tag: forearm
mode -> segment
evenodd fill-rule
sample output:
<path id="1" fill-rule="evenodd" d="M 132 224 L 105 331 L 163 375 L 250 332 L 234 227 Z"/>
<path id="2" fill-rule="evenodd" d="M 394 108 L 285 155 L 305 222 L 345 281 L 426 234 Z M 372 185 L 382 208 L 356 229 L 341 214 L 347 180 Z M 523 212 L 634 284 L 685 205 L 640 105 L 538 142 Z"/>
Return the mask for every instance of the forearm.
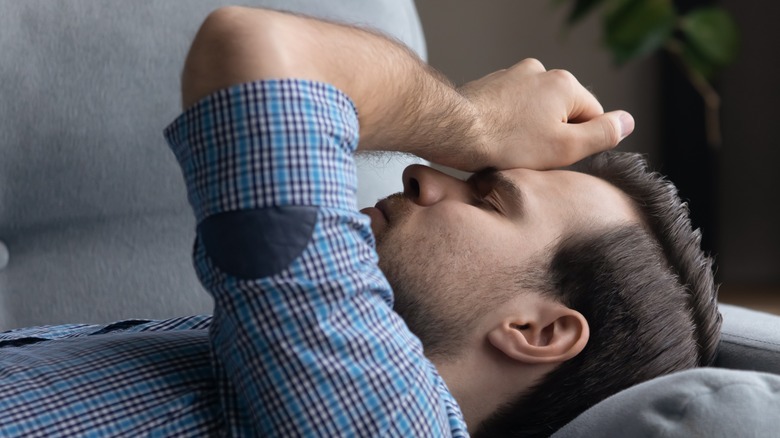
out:
<path id="1" fill-rule="evenodd" d="M 346 93 L 357 105 L 360 124 L 360 149 L 408 152 L 433 161 L 461 167 L 483 160 L 479 156 L 484 136 L 476 108 L 443 77 L 428 66 L 404 46 L 383 36 L 361 29 L 273 11 L 244 8 L 225 8 L 211 15 L 196 38 L 186 64 L 183 79 L 184 106 L 188 106 L 214 91 L 239 83 L 272 78 L 301 78 L 330 83 Z"/>

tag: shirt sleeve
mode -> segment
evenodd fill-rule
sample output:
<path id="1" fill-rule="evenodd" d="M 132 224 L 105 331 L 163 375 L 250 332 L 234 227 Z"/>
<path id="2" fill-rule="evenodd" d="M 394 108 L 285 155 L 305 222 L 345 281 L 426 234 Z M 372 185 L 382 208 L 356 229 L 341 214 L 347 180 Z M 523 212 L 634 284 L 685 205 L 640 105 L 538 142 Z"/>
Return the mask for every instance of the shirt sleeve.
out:
<path id="1" fill-rule="evenodd" d="M 423 355 L 421 344 L 392 310 L 392 291 L 379 269 L 368 218 L 355 210 L 356 175 L 352 155 L 358 143 L 358 121 L 354 106 L 347 96 L 328 84 L 293 79 L 253 82 L 222 90 L 193 106 L 166 129 L 166 136 L 180 164 L 199 227 L 194 249 L 195 266 L 201 282 L 216 300 L 210 335 L 223 410 L 233 434 L 269 436 L 435 436 L 466 435 L 460 411 L 431 363 Z"/>

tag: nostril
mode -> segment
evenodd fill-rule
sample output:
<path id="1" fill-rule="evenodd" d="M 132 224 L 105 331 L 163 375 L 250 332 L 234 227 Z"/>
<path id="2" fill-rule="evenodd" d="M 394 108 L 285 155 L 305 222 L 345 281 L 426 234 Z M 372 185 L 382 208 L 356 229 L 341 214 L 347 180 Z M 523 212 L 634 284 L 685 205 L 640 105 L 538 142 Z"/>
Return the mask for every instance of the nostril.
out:
<path id="1" fill-rule="evenodd" d="M 416 199 L 420 196 L 420 189 L 419 182 L 414 178 L 409 178 L 409 179 L 405 188 L 405 193 L 408 197 Z"/>

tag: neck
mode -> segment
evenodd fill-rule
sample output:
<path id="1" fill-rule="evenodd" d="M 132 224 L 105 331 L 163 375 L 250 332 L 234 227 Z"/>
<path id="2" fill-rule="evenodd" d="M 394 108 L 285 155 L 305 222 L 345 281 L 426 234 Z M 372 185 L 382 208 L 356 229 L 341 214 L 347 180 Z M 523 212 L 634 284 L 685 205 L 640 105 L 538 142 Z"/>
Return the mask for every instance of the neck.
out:
<path id="1" fill-rule="evenodd" d="M 474 433 L 478 426 L 490 416 L 503 403 L 498 398 L 496 392 L 487 390 L 478 383 L 484 380 L 481 375 L 463 372 L 461 366 L 465 364 L 461 361 L 455 362 L 448 361 L 441 364 L 435 363 L 439 372 L 459 406 L 470 433 Z"/>
<path id="2" fill-rule="evenodd" d="M 474 433 L 482 423 L 501 407 L 515 399 L 548 371 L 547 367 L 533 366 L 510 359 L 491 346 L 487 341 L 478 348 L 474 347 L 463 352 L 454 358 L 443 359 L 431 358 L 432 361 L 459 405 L 470 433 Z"/>

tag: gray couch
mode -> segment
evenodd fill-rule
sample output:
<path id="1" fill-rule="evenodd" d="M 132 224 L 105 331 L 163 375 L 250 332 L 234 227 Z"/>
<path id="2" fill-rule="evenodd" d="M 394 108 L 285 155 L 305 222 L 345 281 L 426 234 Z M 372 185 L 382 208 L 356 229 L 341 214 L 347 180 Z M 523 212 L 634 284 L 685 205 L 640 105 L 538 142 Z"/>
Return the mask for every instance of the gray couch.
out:
<path id="1" fill-rule="evenodd" d="M 179 113 L 178 76 L 189 43 L 205 14 L 226 2 L 211 0 L 136 0 L 128 3 L 104 0 L 0 0 L 0 271 L 0 330 L 23 326 L 72 322 L 102 322 L 130 318 L 158 318 L 210 312 L 211 300 L 198 284 L 189 260 L 194 226 L 186 201 L 181 175 L 161 136 L 161 129 Z M 722 306 L 726 324 L 717 368 L 690 371 L 644 383 L 600 403 L 561 430 L 559 436 L 772 436 L 780 430 L 780 318 L 731 306 Z M 425 57 L 424 40 L 412 0 L 271 0 L 252 2 L 373 26 L 393 34 Z M 359 204 L 364 205 L 400 187 L 401 160 L 386 160 L 377 166 L 361 165 Z"/>

